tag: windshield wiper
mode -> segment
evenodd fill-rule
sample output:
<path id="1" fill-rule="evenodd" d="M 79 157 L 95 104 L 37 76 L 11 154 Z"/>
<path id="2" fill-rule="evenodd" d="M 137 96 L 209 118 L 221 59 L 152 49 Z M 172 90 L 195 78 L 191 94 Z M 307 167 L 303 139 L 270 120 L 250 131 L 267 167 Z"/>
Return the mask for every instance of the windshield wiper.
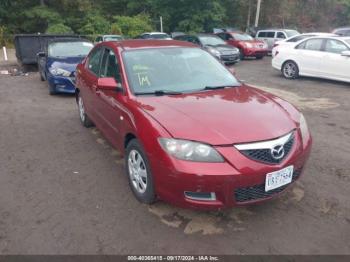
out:
<path id="1" fill-rule="evenodd" d="M 135 95 L 154 95 L 158 96 L 169 95 L 180 95 L 184 93 L 175 91 L 160 90 L 155 90 L 157 91 L 147 92 L 135 92 Z"/>
<path id="2" fill-rule="evenodd" d="M 223 89 L 228 88 L 237 87 L 240 85 L 224 85 L 220 86 L 207 86 L 202 90 L 210 90 Z"/>

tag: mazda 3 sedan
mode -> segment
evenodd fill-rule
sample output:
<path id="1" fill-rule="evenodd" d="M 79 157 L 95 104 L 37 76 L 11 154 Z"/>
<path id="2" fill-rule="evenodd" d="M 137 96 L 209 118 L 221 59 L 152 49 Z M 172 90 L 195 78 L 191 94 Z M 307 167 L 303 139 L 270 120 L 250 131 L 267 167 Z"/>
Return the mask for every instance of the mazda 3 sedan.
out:
<path id="1" fill-rule="evenodd" d="M 195 45 L 187 42 L 170 40 L 132 40 L 120 42 L 105 42 L 97 45 L 77 68 L 77 88 L 76 97 L 81 122 L 86 128 L 95 125 L 112 144 L 125 155 L 125 168 L 131 189 L 137 199 L 141 202 L 149 204 L 159 199 L 184 207 L 207 209 L 218 209 L 254 203 L 270 199 L 284 191 L 300 177 L 310 152 L 312 140 L 304 117 L 294 106 L 276 96 L 240 83 L 230 71 L 212 55 Z"/>

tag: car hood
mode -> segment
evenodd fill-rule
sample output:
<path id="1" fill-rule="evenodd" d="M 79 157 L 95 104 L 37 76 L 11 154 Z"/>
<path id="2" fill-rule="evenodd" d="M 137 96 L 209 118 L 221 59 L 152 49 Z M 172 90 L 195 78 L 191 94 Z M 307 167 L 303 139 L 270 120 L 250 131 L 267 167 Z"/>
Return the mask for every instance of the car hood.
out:
<path id="1" fill-rule="evenodd" d="M 286 134 L 296 128 L 296 124 L 286 110 L 278 103 L 274 101 L 274 96 L 250 87 L 244 85 L 240 87 L 173 96 L 162 96 L 154 97 L 138 96 L 137 101 L 144 111 L 150 115 L 157 121 L 175 138 L 202 142 L 214 145 L 225 145 L 272 139 Z"/>
<path id="2" fill-rule="evenodd" d="M 49 68 L 53 67 L 54 68 L 60 68 L 66 70 L 70 72 L 74 72 L 76 70 L 76 66 L 86 57 L 73 57 L 55 58 L 49 57 L 47 60 L 47 67 Z"/>
<path id="3" fill-rule="evenodd" d="M 204 47 L 209 48 L 213 48 L 219 51 L 220 52 L 232 51 L 234 52 L 238 51 L 238 49 L 229 45 L 207 45 Z"/>

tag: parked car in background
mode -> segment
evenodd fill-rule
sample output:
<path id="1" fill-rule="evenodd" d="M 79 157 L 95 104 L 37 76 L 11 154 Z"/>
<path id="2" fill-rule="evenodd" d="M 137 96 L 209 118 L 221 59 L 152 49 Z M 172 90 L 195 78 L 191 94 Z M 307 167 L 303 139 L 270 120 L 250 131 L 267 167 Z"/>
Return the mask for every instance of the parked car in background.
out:
<path id="1" fill-rule="evenodd" d="M 278 46 L 274 57 L 272 60 L 272 66 L 276 69 L 281 71 L 285 78 L 290 79 L 294 79 L 300 76 L 307 76 L 331 79 L 341 81 L 350 82 L 350 37 L 312 37 L 297 43 L 294 47 L 284 46 Z"/>
<path id="2" fill-rule="evenodd" d="M 346 27 L 343 27 L 337 28 L 332 31 L 332 33 L 336 34 L 340 36 L 350 36 L 350 26 Z"/>
<path id="3" fill-rule="evenodd" d="M 256 57 L 256 59 L 261 59 L 268 54 L 268 48 L 267 44 L 263 41 L 254 39 L 249 35 L 245 33 L 237 31 L 235 32 L 225 32 L 217 33 L 216 35 L 220 37 L 222 39 L 228 44 L 237 48 L 240 50 L 240 59 L 242 60 L 246 57 Z"/>
<path id="4" fill-rule="evenodd" d="M 76 38 L 61 38 L 63 39 L 56 38 L 48 42 L 43 51 L 37 54 L 38 60 L 38 68 L 40 77 L 42 81 L 48 80 L 49 92 L 52 95 L 59 93 L 75 93 L 75 74 L 76 66 L 83 60 L 93 47 L 93 44 L 87 40 Z"/>
<path id="5" fill-rule="evenodd" d="M 299 42 L 307 38 L 309 38 L 317 36 L 336 36 L 336 34 L 329 33 L 315 32 L 313 33 L 307 33 L 296 35 L 287 39 L 275 42 L 275 43 L 272 50 L 272 56 L 274 56 L 276 52 L 277 48 L 275 47 L 283 45 L 284 46 L 291 46 L 295 45 L 295 43 Z"/>
<path id="6" fill-rule="evenodd" d="M 126 172 L 132 192 L 140 202 L 149 204 L 159 199 L 184 207 L 208 209 L 218 209 L 251 204 L 271 199 L 293 184 L 300 176 L 310 153 L 312 141 L 304 116 L 291 104 L 269 93 L 240 83 L 223 64 L 197 45 L 186 42 L 176 41 L 131 40 L 118 42 L 104 42 L 94 48 L 83 62 L 78 65 L 76 98 L 81 122 L 86 128 L 94 124 L 115 147 L 124 155 Z"/>
<path id="7" fill-rule="evenodd" d="M 289 29 L 267 29 L 265 30 L 261 30 L 257 31 L 256 38 L 256 39 L 265 41 L 267 43 L 268 47 L 268 51 L 271 52 L 275 43 L 275 42 L 283 40 L 291 37 L 300 34 L 298 31 Z"/>
<path id="8" fill-rule="evenodd" d="M 142 39 L 147 40 L 151 39 L 158 40 L 170 40 L 172 39 L 168 34 L 160 32 L 147 32 L 149 33 L 144 33 L 136 37 L 135 39 Z"/>
<path id="9" fill-rule="evenodd" d="M 238 48 L 229 45 L 219 37 L 215 35 L 211 34 L 199 34 L 195 35 L 184 35 L 178 36 L 173 39 L 181 41 L 186 41 L 200 46 L 209 52 L 218 59 L 227 64 L 232 64 L 237 63 L 240 59 L 240 53 Z"/>
<path id="10" fill-rule="evenodd" d="M 120 41 L 124 40 L 124 37 L 121 35 L 99 35 L 101 36 L 97 36 L 95 40 L 95 44 L 102 42 L 109 41 Z"/>

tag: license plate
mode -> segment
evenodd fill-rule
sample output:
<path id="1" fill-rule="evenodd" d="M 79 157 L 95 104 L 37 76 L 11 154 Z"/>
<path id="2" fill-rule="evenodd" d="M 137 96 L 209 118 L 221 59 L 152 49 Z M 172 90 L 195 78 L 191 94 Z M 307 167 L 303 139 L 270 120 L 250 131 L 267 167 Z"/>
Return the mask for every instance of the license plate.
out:
<path id="1" fill-rule="evenodd" d="M 269 173 L 266 175 L 265 186 L 265 192 L 275 189 L 290 183 L 292 182 L 293 172 L 294 167 L 293 166 L 289 166 L 281 170 Z"/>

